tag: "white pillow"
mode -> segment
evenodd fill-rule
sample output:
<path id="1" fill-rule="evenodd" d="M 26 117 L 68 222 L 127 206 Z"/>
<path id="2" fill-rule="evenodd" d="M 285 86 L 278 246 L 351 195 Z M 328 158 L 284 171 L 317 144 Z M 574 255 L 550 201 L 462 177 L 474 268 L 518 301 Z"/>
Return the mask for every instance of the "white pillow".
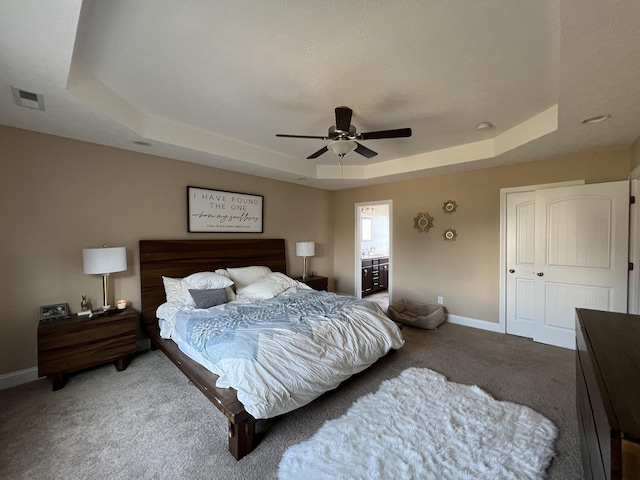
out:
<path id="1" fill-rule="evenodd" d="M 266 276 L 272 272 L 270 268 L 265 266 L 248 266 L 250 267 L 228 268 L 226 269 L 236 288 L 236 292 L 243 288 Z"/>
<path id="2" fill-rule="evenodd" d="M 231 278 L 227 270 L 225 269 L 216 269 L 214 273 L 224 276 L 230 279 L 232 279 Z"/>
<path id="3" fill-rule="evenodd" d="M 274 272 L 267 275 L 245 287 L 239 288 L 237 294 L 239 299 L 264 300 L 272 298 L 289 289 L 298 285 L 298 282 L 283 274 L 278 272 Z"/>
<path id="4" fill-rule="evenodd" d="M 197 272 L 186 277 L 182 280 L 190 284 L 191 288 L 200 289 L 210 289 L 225 288 L 232 285 L 233 283 L 232 279 L 214 272 Z"/>
<path id="5" fill-rule="evenodd" d="M 182 283 L 181 279 L 172 278 L 162 276 L 165 292 L 167 302 L 172 303 L 181 303 L 184 296 L 182 290 Z"/>
<path id="6" fill-rule="evenodd" d="M 226 287 L 227 297 L 227 301 L 231 301 L 235 300 L 236 296 L 235 290 L 234 289 L 234 285 L 228 287 Z M 224 276 L 230 279 L 231 279 L 230 275 L 226 269 L 217 269 L 214 273 Z"/>
<path id="7" fill-rule="evenodd" d="M 230 278 L 211 272 L 197 272 L 182 279 L 178 279 L 169 277 L 162 277 L 167 301 L 187 305 L 196 305 L 192 297 L 189 292 L 189 289 L 213 289 L 226 288 L 231 286 L 233 282 Z"/>

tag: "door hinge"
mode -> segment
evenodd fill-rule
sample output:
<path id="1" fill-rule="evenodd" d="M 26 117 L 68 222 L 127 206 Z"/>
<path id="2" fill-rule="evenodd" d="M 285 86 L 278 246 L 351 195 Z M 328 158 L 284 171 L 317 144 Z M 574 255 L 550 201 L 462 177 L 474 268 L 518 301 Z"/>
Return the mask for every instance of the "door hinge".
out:
<path id="1" fill-rule="evenodd" d="M 630 262 L 628 266 L 628 270 L 631 271 L 635 270 L 634 269 L 634 263 L 632 262 Z"/>
<path id="2" fill-rule="evenodd" d="M 631 195 L 633 196 L 630 196 L 630 204 L 635 204 L 636 199 L 635 196 Z"/>

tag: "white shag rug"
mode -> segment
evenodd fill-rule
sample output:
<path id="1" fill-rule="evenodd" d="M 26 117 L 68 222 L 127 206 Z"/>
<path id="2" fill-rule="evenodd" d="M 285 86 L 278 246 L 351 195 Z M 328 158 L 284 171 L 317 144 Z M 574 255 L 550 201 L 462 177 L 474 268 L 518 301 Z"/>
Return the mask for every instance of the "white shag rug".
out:
<path id="1" fill-rule="evenodd" d="M 360 398 L 341 418 L 328 421 L 308 440 L 288 448 L 281 459 L 278 475 L 280 480 L 351 479 L 471 479 L 542 479 L 553 455 L 557 429 L 553 423 L 528 407 L 495 400 L 480 388 L 448 382 L 443 375 L 425 368 L 411 368 L 402 372 L 400 376 L 382 383 L 378 391 Z"/>

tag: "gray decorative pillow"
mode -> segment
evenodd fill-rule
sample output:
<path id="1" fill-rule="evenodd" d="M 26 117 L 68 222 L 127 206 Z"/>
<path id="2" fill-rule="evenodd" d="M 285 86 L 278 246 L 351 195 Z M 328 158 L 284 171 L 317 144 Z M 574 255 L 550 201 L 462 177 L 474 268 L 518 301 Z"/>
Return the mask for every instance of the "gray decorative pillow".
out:
<path id="1" fill-rule="evenodd" d="M 197 289 L 188 289 L 195 303 L 197 308 L 204 309 L 227 303 L 227 294 L 225 288 L 220 288 L 216 289 L 205 289 L 201 290 Z"/>

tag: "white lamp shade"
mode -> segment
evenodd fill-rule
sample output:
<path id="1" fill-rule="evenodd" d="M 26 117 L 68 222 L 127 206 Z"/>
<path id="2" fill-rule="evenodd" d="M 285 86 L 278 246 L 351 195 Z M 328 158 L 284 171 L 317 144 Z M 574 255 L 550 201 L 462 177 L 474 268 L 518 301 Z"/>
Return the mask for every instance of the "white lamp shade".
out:
<path id="1" fill-rule="evenodd" d="M 126 247 L 115 247 L 111 248 L 95 248 L 83 249 L 83 262 L 85 274 L 98 274 L 102 275 L 116 272 L 125 271 L 127 268 L 126 251 Z"/>
<path id="2" fill-rule="evenodd" d="M 310 241 L 305 242 L 296 242 L 296 255 L 300 257 L 311 257 L 315 255 L 315 243 Z"/>

